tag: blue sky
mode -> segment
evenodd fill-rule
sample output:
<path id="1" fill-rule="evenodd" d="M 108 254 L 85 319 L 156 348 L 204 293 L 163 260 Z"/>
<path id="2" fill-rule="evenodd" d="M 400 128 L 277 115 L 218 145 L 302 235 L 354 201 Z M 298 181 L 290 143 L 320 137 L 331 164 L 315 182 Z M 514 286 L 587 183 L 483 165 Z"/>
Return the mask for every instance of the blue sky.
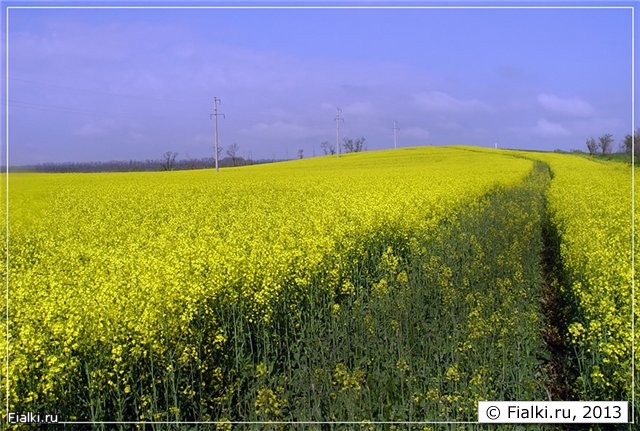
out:
<path id="1" fill-rule="evenodd" d="M 219 139 L 223 148 L 237 142 L 241 155 L 256 158 L 293 158 L 301 148 L 306 156 L 321 155 L 320 142 L 335 142 L 335 111 L 342 108 L 341 136 L 365 137 L 369 150 L 393 147 L 393 121 L 398 121 L 398 146 L 462 144 L 548 150 L 584 149 L 585 138 L 612 132 L 617 145 L 631 129 L 631 11 L 627 9 L 267 9 L 10 9 L 9 14 L 9 162 L 15 165 L 47 162 L 157 159 L 167 150 L 178 152 L 178 158 L 212 156 L 213 123 L 210 119 L 214 95 L 222 99 Z"/>

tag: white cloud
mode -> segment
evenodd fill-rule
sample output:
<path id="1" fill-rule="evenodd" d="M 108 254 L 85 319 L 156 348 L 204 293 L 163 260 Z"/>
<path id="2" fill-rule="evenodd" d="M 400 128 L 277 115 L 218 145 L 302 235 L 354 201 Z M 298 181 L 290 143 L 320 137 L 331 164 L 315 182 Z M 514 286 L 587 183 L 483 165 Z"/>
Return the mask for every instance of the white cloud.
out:
<path id="1" fill-rule="evenodd" d="M 491 110 L 489 105 L 476 99 L 458 99 L 446 93 L 438 91 L 432 91 L 415 94 L 413 97 L 415 104 L 424 110 L 433 112 L 454 113 L 486 112 Z"/>
<path id="2" fill-rule="evenodd" d="M 209 145 L 209 144 L 213 145 L 213 138 L 211 134 L 196 134 L 192 139 L 192 143 L 198 144 Z"/>
<path id="3" fill-rule="evenodd" d="M 416 127 L 410 127 L 403 130 L 401 128 L 400 132 L 401 136 L 409 138 L 421 140 L 425 140 L 429 138 L 430 132 L 424 128 Z"/>
<path id="4" fill-rule="evenodd" d="M 539 119 L 536 125 L 533 129 L 533 133 L 540 136 L 545 137 L 563 137 L 571 135 L 571 132 L 560 124 L 549 121 L 545 119 Z"/>
<path id="5" fill-rule="evenodd" d="M 302 126 L 296 123 L 292 123 L 281 121 L 276 121 L 268 123 L 265 122 L 257 123 L 250 127 L 247 131 L 249 135 L 272 138 L 293 139 L 309 137 L 317 135 L 318 131 L 314 129 Z"/>
<path id="6" fill-rule="evenodd" d="M 447 130 L 453 131 L 462 129 L 463 128 L 461 124 L 459 122 L 455 121 L 450 118 L 439 118 L 435 123 L 437 127 L 442 129 Z"/>
<path id="7" fill-rule="evenodd" d="M 128 135 L 128 140 L 133 143 L 146 143 L 151 142 L 151 141 L 150 137 L 143 133 L 135 131 L 131 131 Z"/>
<path id="8" fill-rule="evenodd" d="M 92 139 L 106 137 L 106 136 L 115 137 L 119 142 L 133 144 L 138 144 L 151 142 L 151 138 L 141 126 L 135 122 L 115 120 L 111 119 L 105 119 L 85 123 L 73 130 L 74 135 L 82 139 Z"/>
<path id="9" fill-rule="evenodd" d="M 555 95 L 542 93 L 538 95 L 537 99 L 539 104 L 546 110 L 553 113 L 569 116 L 578 117 L 588 117 L 595 114 L 595 109 L 587 102 L 578 98 L 561 98 Z"/>
<path id="10" fill-rule="evenodd" d="M 116 130 L 117 126 L 115 122 L 108 120 L 93 122 L 86 123 L 79 127 L 74 130 L 74 135 L 84 138 L 93 138 L 98 137 L 105 136 L 111 133 Z"/>
<path id="11" fill-rule="evenodd" d="M 603 133 L 613 132 L 615 130 L 619 129 L 623 124 L 621 120 L 613 118 L 608 118 L 594 117 L 596 118 L 583 119 L 575 121 L 573 125 L 574 130 L 582 134 L 594 134 L 599 135 Z"/>
<path id="12" fill-rule="evenodd" d="M 362 101 L 358 102 L 355 102 L 348 105 L 343 108 L 343 113 L 349 115 L 353 115 L 370 116 L 376 114 L 376 110 L 373 105 L 370 101 Z"/>

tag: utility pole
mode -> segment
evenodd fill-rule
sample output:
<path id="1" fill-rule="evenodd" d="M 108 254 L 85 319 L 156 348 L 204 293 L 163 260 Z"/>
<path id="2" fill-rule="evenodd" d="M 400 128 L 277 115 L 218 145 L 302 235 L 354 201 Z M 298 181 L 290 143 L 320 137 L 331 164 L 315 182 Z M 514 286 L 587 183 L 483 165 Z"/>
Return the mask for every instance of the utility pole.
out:
<path id="1" fill-rule="evenodd" d="M 399 130 L 397 126 L 397 123 L 394 119 L 394 124 L 393 128 L 394 134 L 394 149 L 397 149 L 397 130 Z"/>
<path id="2" fill-rule="evenodd" d="M 226 118 L 224 114 L 219 114 L 217 111 L 217 104 L 222 102 L 220 98 L 214 97 L 214 113 L 210 115 L 210 119 L 213 118 L 214 120 L 214 149 L 215 169 L 217 173 L 219 171 L 218 154 L 218 132 L 217 119 L 218 115 L 222 115 L 224 119 Z"/>
<path id="3" fill-rule="evenodd" d="M 344 120 L 341 116 L 342 110 L 338 107 L 335 119 L 336 123 L 336 153 L 338 157 L 340 154 L 339 129 L 339 127 L 340 121 L 344 121 Z"/>

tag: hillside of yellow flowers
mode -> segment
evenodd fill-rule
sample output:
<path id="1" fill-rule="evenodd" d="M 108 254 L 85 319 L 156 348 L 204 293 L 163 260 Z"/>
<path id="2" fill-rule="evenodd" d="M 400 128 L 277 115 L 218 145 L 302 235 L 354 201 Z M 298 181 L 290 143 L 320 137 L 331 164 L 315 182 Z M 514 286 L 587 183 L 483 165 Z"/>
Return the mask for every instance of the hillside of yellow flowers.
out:
<path id="1" fill-rule="evenodd" d="M 0 242 L 8 259 L 1 272 L 9 293 L 1 299 L 8 312 L 2 323 L 9 337 L 2 340 L 2 388 L 7 390 L 9 411 L 52 412 L 65 421 L 162 423 L 264 421 L 475 421 L 478 400 L 545 400 L 549 393 L 545 371 L 550 355 L 543 336 L 546 321 L 542 295 L 545 225 L 552 224 L 556 232 L 563 280 L 557 287 L 569 304 L 565 338 L 575 353 L 568 366 L 576 371 L 567 391 L 576 399 L 631 399 L 631 167 L 620 163 L 596 161 L 573 155 L 481 150 L 464 147 L 430 147 L 344 155 L 230 169 L 148 173 L 71 174 L 8 174 L 8 225 Z"/>

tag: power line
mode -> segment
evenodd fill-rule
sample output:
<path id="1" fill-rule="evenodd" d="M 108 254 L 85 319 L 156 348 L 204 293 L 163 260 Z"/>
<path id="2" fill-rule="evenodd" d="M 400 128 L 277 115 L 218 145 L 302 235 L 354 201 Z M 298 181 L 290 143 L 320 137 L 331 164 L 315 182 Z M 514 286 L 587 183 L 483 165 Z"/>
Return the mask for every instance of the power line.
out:
<path id="1" fill-rule="evenodd" d="M 132 116 L 131 112 L 128 113 L 121 110 L 115 111 L 104 110 L 98 111 L 90 110 L 86 110 L 82 107 L 71 107 L 59 105 L 55 105 L 10 99 L 8 103 L 10 110 L 17 109 L 32 111 L 43 111 L 60 114 L 67 114 L 98 119 L 102 119 L 105 117 L 114 117 L 122 119 L 131 120 Z M 172 114 L 168 113 L 157 112 L 145 115 L 148 118 L 155 118 L 159 120 L 164 121 Z M 7 99 L 1 98 L 3 104 L 7 102 Z"/>
<path id="2" fill-rule="evenodd" d="M 180 99 L 159 97 L 150 95 L 135 94 L 122 92 L 99 90 L 87 88 L 81 88 L 68 85 L 32 80 L 11 77 L 8 81 L 13 81 L 19 83 L 31 84 L 30 86 L 31 90 L 35 84 L 36 86 L 54 88 L 76 92 L 110 96 L 117 97 L 119 101 L 122 98 L 126 98 L 148 100 L 153 100 L 174 103 L 192 103 L 194 100 L 186 99 Z"/>
<path id="3" fill-rule="evenodd" d="M 104 117 L 105 115 L 114 116 L 121 116 L 125 118 L 130 118 L 130 114 L 122 113 L 113 113 L 115 112 L 108 113 L 82 110 L 83 108 L 68 107 L 59 105 L 52 105 L 40 103 L 36 103 L 12 99 L 8 100 L 9 108 L 18 108 L 32 110 L 38 110 L 58 113 L 73 114 L 84 116 L 100 118 Z M 4 104 L 7 100 L 3 98 L 2 101 Z"/>

